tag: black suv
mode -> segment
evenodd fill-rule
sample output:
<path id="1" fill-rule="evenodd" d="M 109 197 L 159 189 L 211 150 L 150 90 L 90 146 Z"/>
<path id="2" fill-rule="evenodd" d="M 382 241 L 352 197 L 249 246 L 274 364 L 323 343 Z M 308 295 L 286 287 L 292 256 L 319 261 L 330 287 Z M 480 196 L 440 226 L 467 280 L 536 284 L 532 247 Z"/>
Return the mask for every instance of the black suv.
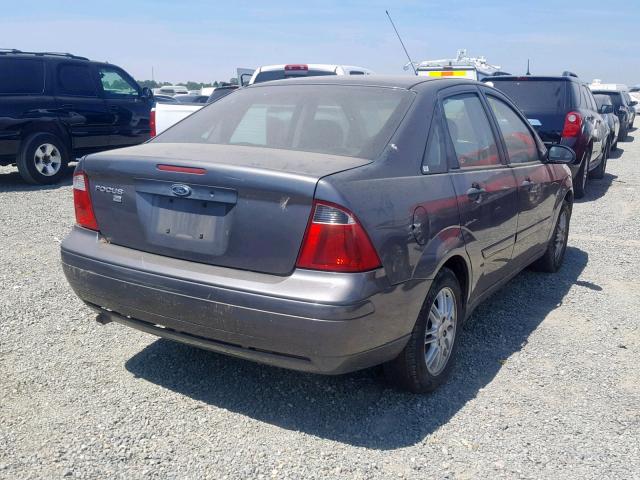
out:
<path id="1" fill-rule="evenodd" d="M 619 140 L 624 141 L 627 135 L 629 130 L 633 128 L 636 113 L 634 108 L 637 102 L 632 99 L 628 93 L 629 92 L 601 89 L 592 86 L 594 94 L 600 94 L 609 96 L 614 107 L 614 111 L 620 121 Z"/>
<path id="2" fill-rule="evenodd" d="M 561 76 L 498 76 L 483 80 L 508 95 L 524 113 L 543 141 L 547 144 L 561 144 L 572 148 L 576 154 L 576 162 L 570 166 L 573 178 L 575 198 L 584 196 L 589 172 L 595 178 L 603 178 L 609 149 L 608 125 L 599 114 L 596 102 L 590 89 L 574 73 L 566 72 Z"/>
<path id="3" fill-rule="evenodd" d="M 16 164 L 22 177 L 28 182 L 38 184 L 51 184 L 60 180 L 69 161 L 88 153 L 142 143 L 150 137 L 150 112 L 153 102 L 153 95 L 149 89 L 140 87 L 130 75 L 115 65 L 90 61 L 86 58 L 68 54 L 23 52 L 16 50 L 0 50 L 0 165 Z"/>

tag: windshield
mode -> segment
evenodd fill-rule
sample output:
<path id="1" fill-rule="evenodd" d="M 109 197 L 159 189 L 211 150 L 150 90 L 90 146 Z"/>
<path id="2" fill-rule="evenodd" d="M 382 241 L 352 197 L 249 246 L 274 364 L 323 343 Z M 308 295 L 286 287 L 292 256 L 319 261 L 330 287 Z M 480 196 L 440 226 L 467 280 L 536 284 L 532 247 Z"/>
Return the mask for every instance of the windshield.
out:
<path id="1" fill-rule="evenodd" d="M 377 87 L 322 85 L 295 85 L 275 86 L 240 89 L 197 112 L 155 138 L 152 142 L 177 143 L 205 143 L 262 147 L 359 157 L 373 159 L 380 153 L 399 124 L 413 98 L 413 94 L 406 90 Z"/>
<path id="2" fill-rule="evenodd" d="M 564 114 L 568 107 L 566 88 L 568 82 L 564 81 L 548 80 L 523 80 L 519 81 L 511 80 L 492 80 L 494 87 L 500 90 L 510 97 L 525 114 Z"/>

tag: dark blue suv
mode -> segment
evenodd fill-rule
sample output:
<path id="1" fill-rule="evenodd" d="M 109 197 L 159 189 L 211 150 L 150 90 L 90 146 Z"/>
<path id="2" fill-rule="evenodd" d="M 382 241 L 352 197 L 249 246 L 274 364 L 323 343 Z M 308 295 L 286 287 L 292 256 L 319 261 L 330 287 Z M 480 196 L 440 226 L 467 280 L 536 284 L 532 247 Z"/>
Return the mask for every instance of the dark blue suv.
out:
<path id="1" fill-rule="evenodd" d="M 149 89 L 141 88 L 131 76 L 115 65 L 90 61 L 86 58 L 69 54 L 24 52 L 17 50 L 0 50 L 0 165 L 16 165 L 25 181 L 36 184 L 49 184 L 57 182 L 63 175 L 68 162 L 84 154 L 142 143 L 150 137 L 150 111 L 154 97 Z"/>
<path id="2" fill-rule="evenodd" d="M 598 112 L 598 107 L 590 89 L 571 72 L 564 72 L 562 76 L 500 76 L 488 78 L 484 80 L 510 97 L 526 116 L 545 144 L 562 144 L 574 150 L 576 154 L 576 162 L 569 166 L 572 172 L 575 197 L 580 198 L 584 196 L 589 174 L 594 178 L 602 178 L 605 172 L 608 153 L 611 149 L 608 124 Z"/>

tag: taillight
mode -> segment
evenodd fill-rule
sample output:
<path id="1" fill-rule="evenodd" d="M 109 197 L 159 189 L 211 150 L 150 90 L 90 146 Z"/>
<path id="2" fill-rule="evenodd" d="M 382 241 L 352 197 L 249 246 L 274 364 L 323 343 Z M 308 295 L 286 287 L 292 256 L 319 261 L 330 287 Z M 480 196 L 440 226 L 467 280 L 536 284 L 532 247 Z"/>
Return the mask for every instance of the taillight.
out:
<path id="1" fill-rule="evenodd" d="M 371 270 L 379 267 L 381 262 L 368 236 L 354 215 L 346 209 L 332 203 L 320 201 L 314 201 L 311 218 L 304 239 L 297 263 L 297 267 L 308 269 L 339 272 L 361 272 Z"/>
<path id="2" fill-rule="evenodd" d="M 562 134 L 562 137 L 574 137 L 578 136 L 581 130 L 582 124 L 582 119 L 581 115 L 577 112 L 569 112 L 566 116 Z"/>
<path id="3" fill-rule="evenodd" d="M 150 118 L 149 122 L 150 126 L 150 133 L 151 137 L 155 137 L 156 135 L 156 112 L 153 108 L 150 112 Z"/>
<path id="4" fill-rule="evenodd" d="M 83 172 L 75 172 L 73 178 L 73 189 L 75 213 L 77 224 L 81 226 L 89 229 L 98 231 L 99 230 L 96 218 L 93 209 L 89 191 L 89 183 L 87 175 Z"/>

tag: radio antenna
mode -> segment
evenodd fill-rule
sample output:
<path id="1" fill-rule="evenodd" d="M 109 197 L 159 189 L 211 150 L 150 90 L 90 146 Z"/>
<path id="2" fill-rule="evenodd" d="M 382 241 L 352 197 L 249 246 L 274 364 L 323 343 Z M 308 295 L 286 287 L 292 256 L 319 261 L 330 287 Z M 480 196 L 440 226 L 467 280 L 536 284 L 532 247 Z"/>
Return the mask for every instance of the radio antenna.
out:
<path id="1" fill-rule="evenodd" d="M 417 76 L 417 72 L 414 64 L 405 46 L 395 25 L 388 11 L 386 9 L 385 12 L 398 38 L 407 57 L 415 75 Z"/>

